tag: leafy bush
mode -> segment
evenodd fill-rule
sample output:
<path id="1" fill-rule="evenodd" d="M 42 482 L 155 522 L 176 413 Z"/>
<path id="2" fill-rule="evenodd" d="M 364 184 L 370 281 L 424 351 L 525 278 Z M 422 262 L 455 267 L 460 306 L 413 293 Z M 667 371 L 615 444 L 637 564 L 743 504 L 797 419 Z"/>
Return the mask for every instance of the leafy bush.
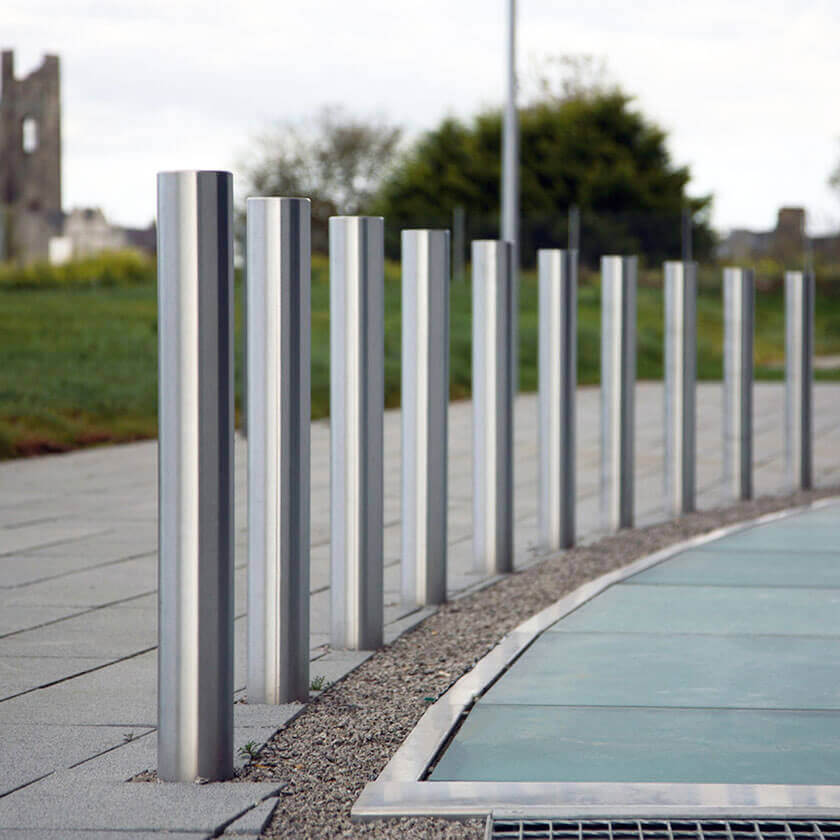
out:
<path id="1" fill-rule="evenodd" d="M 41 262 L 23 266 L 11 264 L 0 264 L 0 289 L 30 289 L 116 287 L 132 287 L 155 284 L 156 266 L 153 258 L 135 251 L 107 252 L 57 265 Z"/>

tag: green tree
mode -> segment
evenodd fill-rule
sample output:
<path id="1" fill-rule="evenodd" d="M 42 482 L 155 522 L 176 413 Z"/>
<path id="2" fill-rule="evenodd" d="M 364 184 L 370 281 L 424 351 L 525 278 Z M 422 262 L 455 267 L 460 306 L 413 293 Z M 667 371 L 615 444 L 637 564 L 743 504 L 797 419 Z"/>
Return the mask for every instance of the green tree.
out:
<path id="1" fill-rule="evenodd" d="M 312 204 L 312 245 L 315 250 L 325 252 L 327 248 L 327 228 L 329 216 L 341 214 L 354 215 L 365 211 L 385 175 L 390 171 L 396 156 L 401 130 L 381 120 L 365 120 L 349 115 L 339 107 L 325 106 L 308 124 L 283 123 L 257 141 L 256 149 L 242 165 L 246 178 L 248 195 L 310 197 Z"/>
<path id="2" fill-rule="evenodd" d="M 665 132 L 631 106 L 632 98 L 617 89 L 600 83 L 589 88 L 579 79 L 556 94 L 543 84 L 535 100 L 520 110 L 521 254 L 525 264 L 534 264 L 536 248 L 564 245 L 567 240 L 567 211 L 574 204 L 581 209 L 581 256 L 592 264 L 604 253 L 637 253 L 652 261 L 680 257 L 681 213 L 686 205 L 693 215 L 695 256 L 702 258 L 710 253 L 714 240 L 708 221 L 711 197 L 689 198 L 685 192 L 691 176 L 687 167 L 674 166 L 667 151 Z M 450 117 L 418 140 L 399 166 L 384 181 L 372 209 L 385 216 L 389 252 L 397 254 L 400 228 L 431 225 L 448 227 L 453 208 L 461 204 L 466 210 L 469 238 L 498 236 L 501 132 L 501 112 L 489 109 L 467 123 Z"/>

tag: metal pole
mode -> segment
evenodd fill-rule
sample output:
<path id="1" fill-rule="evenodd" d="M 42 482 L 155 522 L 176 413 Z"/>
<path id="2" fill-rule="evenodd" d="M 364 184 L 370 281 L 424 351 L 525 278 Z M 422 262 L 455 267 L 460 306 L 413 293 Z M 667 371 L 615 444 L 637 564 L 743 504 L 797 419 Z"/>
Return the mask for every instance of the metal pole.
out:
<path id="1" fill-rule="evenodd" d="M 501 238 L 513 244 L 512 267 L 511 321 L 512 351 L 510 358 L 512 393 L 516 394 L 518 390 L 518 296 L 519 238 L 519 134 L 516 101 L 517 86 L 516 81 L 516 0 L 507 0 L 506 98 L 503 119 L 502 154 L 502 213 Z"/>
<path id="2" fill-rule="evenodd" d="M 576 363 L 577 251 L 547 249 L 538 251 L 539 291 L 539 529 L 542 547 L 551 550 L 570 547 L 575 543 L 575 428 Z"/>
<path id="3" fill-rule="evenodd" d="M 159 445 L 159 585 L 158 726 L 158 776 L 165 781 L 221 780 L 231 776 L 233 768 L 234 462 L 232 174 L 225 172 L 163 172 L 158 175 Z"/>
<path id="4" fill-rule="evenodd" d="M 572 205 L 569 210 L 568 219 L 568 249 L 579 253 L 580 245 L 580 210 L 578 205 Z"/>
<path id="5" fill-rule="evenodd" d="M 754 330 L 754 275 L 751 269 L 725 268 L 724 273 L 724 305 L 725 325 L 724 348 L 724 475 L 725 481 L 736 499 L 751 499 L 753 494 L 752 469 L 752 437 L 753 338 Z"/>
<path id="6" fill-rule="evenodd" d="M 681 218 L 682 222 L 681 231 L 681 241 L 682 263 L 690 263 L 693 259 L 693 227 L 692 214 L 690 208 L 686 206 L 682 210 Z"/>
<path id="7" fill-rule="evenodd" d="M 248 435 L 248 393 L 249 385 L 248 344 L 248 259 L 247 228 L 246 224 L 246 236 L 244 246 L 244 261 L 242 267 L 242 298 L 243 302 L 242 319 L 242 358 L 241 411 L 241 420 L 240 427 L 242 436 L 247 439 Z"/>
<path id="8" fill-rule="evenodd" d="M 814 324 L 815 280 L 812 272 L 791 271 L 785 273 L 786 337 L 786 408 L 785 417 L 786 439 L 786 458 L 788 481 L 792 488 L 809 489 L 813 487 L 813 399 L 812 395 Z"/>
<path id="9" fill-rule="evenodd" d="M 666 503 L 669 513 L 676 516 L 695 510 L 696 420 L 695 398 L 696 386 L 696 263 L 670 261 L 665 263 L 665 460 Z"/>
<path id="10" fill-rule="evenodd" d="M 307 700 L 309 696 L 310 406 L 310 202 L 306 198 L 247 198 L 249 356 L 252 361 L 248 386 L 251 411 L 248 453 L 248 701 L 253 703 L 276 704 Z"/>
<path id="11" fill-rule="evenodd" d="M 402 589 L 404 602 L 417 605 L 440 604 L 446 600 L 447 522 L 447 423 L 449 384 L 449 232 L 444 230 L 403 230 L 402 235 L 402 387 L 401 408 L 402 430 Z"/>
<path id="12" fill-rule="evenodd" d="M 486 240 L 472 242 L 472 264 L 473 330 L 472 343 L 474 559 L 477 570 L 490 575 L 513 571 L 513 392 L 511 379 L 512 325 L 513 245 L 507 241 Z"/>
<path id="13" fill-rule="evenodd" d="M 611 530 L 632 526 L 634 518 L 634 444 L 635 422 L 634 394 L 636 365 L 636 303 L 637 257 L 604 256 L 601 262 L 602 284 L 601 411 L 601 504 L 606 526 Z"/>
<path id="14" fill-rule="evenodd" d="M 466 254 L 465 215 L 465 207 L 458 205 L 453 210 L 452 251 L 452 273 L 453 279 L 457 282 L 464 282 L 466 278 L 465 260 Z"/>
<path id="15" fill-rule="evenodd" d="M 384 373 L 384 220 L 380 217 L 332 217 L 329 221 L 330 259 L 331 366 L 330 370 L 331 418 L 331 644 L 336 648 L 375 649 L 383 642 L 383 451 Z"/>

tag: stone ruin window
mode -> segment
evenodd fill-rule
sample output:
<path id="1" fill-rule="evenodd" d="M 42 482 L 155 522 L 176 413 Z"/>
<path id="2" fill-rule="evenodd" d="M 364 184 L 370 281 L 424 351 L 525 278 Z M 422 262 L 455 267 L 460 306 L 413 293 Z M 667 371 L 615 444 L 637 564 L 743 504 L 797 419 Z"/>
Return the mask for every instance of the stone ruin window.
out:
<path id="1" fill-rule="evenodd" d="M 22 136 L 21 140 L 24 153 L 31 154 L 37 150 L 39 143 L 39 138 L 38 123 L 36 119 L 30 116 L 24 118 L 22 125 Z"/>

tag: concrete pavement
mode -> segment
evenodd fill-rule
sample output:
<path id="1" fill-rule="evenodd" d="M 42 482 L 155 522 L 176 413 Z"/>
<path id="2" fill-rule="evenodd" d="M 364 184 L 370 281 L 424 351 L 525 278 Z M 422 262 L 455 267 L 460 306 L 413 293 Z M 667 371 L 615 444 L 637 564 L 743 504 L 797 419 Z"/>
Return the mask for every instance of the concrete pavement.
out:
<path id="1" fill-rule="evenodd" d="M 257 834 L 279 786 L 236 783 L 201 785 L 122 784 L 130 775 L 155 766 L 156 596 L 156 444 L 146 442 L 0 464 L 0 837 L 109 836 L 89 833 L 120 828 L 119 838 L 166 830 L 196 836 Z M 369 655 L 327 649 L 329 613 L 329 427 L 321 420 L 312 426 L 312 476 L 311 673 L 333 681 Z M 472 569 L 471 404 L 458 402 L 450 407 L 449 516 L 449 590 L 452 595 L 484 582 Z M 640 383 L 636 395 L 636 521 L 638 525 L 664 519 L 662 389 L 658 383 Z M 400 605 L 399 566 L 399 412 L 391 411 L 385 418 L 385 638 L 390 640 L 426 614 Z M 536 396 L 524 394 L 516 402 L 515 517 L 516 566 L 536 558 L 537 466 Z M 761 383 L 755 390 L 755 494 L 772 494 L 784 491 L 783 385 Z M 596 387 L 578 391 L 578 533 L 586 540 L 599 534 L 599 395 Z M 721 481 L 721 385 L 709 383 L 698 388 L 698 501 L 700 508 L 722 505 L 728 498 Z M 815 387 L 815 473 L 818 486 L 840 483 L 840 385 L 820 384 Z M 242 698 L 245 678 L 246 442 L 236 441 L 236 697 Z M 240 702 L 235 705 L 236 746 L 266 739 L 300 707 L 255 706 Z"/>

